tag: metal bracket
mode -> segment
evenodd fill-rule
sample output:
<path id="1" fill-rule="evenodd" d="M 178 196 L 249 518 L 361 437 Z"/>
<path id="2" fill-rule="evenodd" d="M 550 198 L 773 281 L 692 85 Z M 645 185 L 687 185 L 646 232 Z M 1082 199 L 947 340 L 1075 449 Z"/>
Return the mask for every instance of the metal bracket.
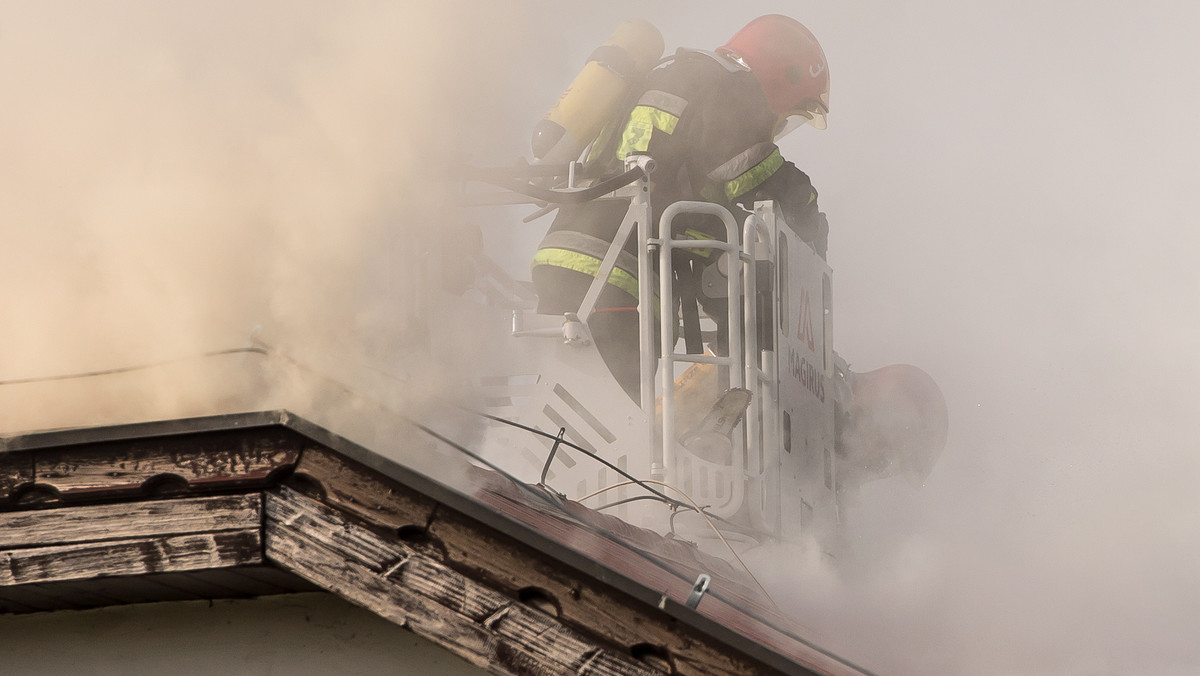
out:
<path id="1" fill-rule="evenodd" d="M 685 604 L 689 609 L 696 609 L 699 603 L 709 587 L 711 580 L 711 576 L 705 573 L 701 573 L 695 581 L 690 594 Z"/>
<path id="2" fill-rule="evenodd" d="M 564 343 L 568 345 L 579 346 L 586 346 L 591 344 L 592 342 L 588 328 L 584 325 L 576 314 L 568 312 L 564 314 L 564 322 L 561 328 L 561 332 Z"/>

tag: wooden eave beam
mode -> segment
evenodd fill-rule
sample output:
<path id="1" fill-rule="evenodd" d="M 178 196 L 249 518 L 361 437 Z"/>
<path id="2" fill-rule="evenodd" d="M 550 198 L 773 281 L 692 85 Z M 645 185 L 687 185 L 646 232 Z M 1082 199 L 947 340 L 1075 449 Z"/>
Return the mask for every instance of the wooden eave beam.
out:
<path id="1" fill-rule="evenodd" d="M 353 575 L 321 570 L 304 559 L 316 552 L 305 531 L 318 529 L 315 521 L 298 529 L 295 525 L 315 519 L 310 505 L 294 523 L 281 515 L 301 502 L 299 492 L 284 489 L 268 491 L 266 551 L 268 559 L 315 583 L 354 599 L 379 599 L 380 586 L 410 585 L 403 593 L 442 604 L 471 621 L 479 623 L 482 611 L 464 612 L 472 600 L 488 599 L 486 606 L 492 614 L 516 599 L 527 599 L 548 610 L 561 625 L 618 655 L 638 655 L 648 662 L 668 665 L 674 674 L 772 674 L 780 672 L 743 655 L 602 582 L 572 570 L 526 544 L 482 524 L 341 455 L 311 447 L 304 452 L 289 483 L 308 492 L 308 500 L 322 503 L 324 516 L 347 525 L 343 531 L 325 529 L 323 537 L 340 549 L 334 556 L 321 559 L 335 562 L 358 558 Z M 441 571 L 442 581 L 421 586 L 407 569 Z M 333 588 L 355 578 L 358 590 Z M 443 639 L 453 646 L 459 642 L 461 634 L 452 634 Z M 569 669 L 512 673 L 577 673 Z M 482 654 L 468 650 L 460 654 L 474 661 Z M 385 607 L 366 606 L 388 618 Z M 559 667 L 571 662 L 566 656 L 560 656 Z"/>
<path id="2" fill-rule="evenodd" d="M 580 676 L 652 676 L 658 672 L 628 657 L 603 647 L 544 614 L 456 572 L 385 531 L 377 531 L 316 500 L 285 487 L 267 495 L 266 552 L 271 561 L 446 648 L 478 666 L 507 674 L 576 674 Z"/>
<path id="3" fill-rule="evenodd" d="M 24 586 L 113 577 L 237 567 L 262 563 L 261 522 L 262 494 L 241 495 L 94 505 L 0 514 L 0 596 L 10 589 Z"/>

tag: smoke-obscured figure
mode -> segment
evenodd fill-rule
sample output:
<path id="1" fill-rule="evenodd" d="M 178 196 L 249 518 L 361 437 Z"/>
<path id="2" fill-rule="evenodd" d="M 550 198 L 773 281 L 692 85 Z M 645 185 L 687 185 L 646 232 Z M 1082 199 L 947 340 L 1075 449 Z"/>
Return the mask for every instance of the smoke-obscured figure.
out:
<path id="1" fill-rule="evenodd" d="M 826 252 L 828 227 L 808 175 L 783 158 L 774 141 L 805 122 L 823 130 L 829 107 L 829 69 L 823 50 L 811 32 L 796 20 L 780 15 L 766 15 L 751 22 L 715 51 L 680 49 L 651 70 L 624 97 L 616 115 L 600 133 L 588 153 L 585 168 L 589 175 L 618 174 L 628 156 L 647 153 L 655 160 L 651 200 L 654 224 L 668 205 L 681 200 L 701 200 L 723 205 L 740 219 L 756 200 L 775 199 L 787 224 L 824 258 Z M 562 206 L 532 262 L 532 279 L 539 296 L 538 312 L 551 315 L 577 311 L 626 212 L 628 200 L 602 199 L 575 206 Z M 594 342 L 610 370 L 633 399 L 638 400 L 639 380 L 636 248 L 631 236 L 589 320 Z M 699 292 L 702 273 L 717 262 L 709 249 L 678 253 L 673 266 L 683 304 L 684 326 L 687 331 L 689 310 L 699 304 L 718 325 L 718 336 L 725 336 L 723 299 L 709 298 Z M 718 218 L 691 214 L 674 220 L 675 237 L 724 240 L 726 231 Z M 619 49 L 610 43 L 593 54 L 591 60 L 636 78 L 637 48 Z M 653 34 L 642 42 L 662 41 L 655 29 L 642 22 L 641 27 Z M 535 134 L 535 155 L 542 158 L 550 149 L 537 147 L 544 139 Z M 723 351 L 722 338 L 715 349 Z"/>

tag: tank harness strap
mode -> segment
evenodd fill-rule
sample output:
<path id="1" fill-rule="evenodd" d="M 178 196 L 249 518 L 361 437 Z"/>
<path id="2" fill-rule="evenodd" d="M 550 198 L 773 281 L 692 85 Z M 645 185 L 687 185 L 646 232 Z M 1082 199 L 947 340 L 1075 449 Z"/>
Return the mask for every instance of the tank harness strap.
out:
<path id="1" fill-rule="evenodd" d="M 758 143 L 719 166 L 708 175 L 709 180 L 716 184 L 722 191 L 726 200 L 732 201 L 753 191 L 774 175 L 785 162 L 777 146 L 770 142 Z"/>
<path id="2" fill-rule="evenodd" d="M 637 63 L 633 57 L 626 49 L 617 45 L 605 44 L 596 48 L 589 57 L 587 62 L 596 62 L 611 70 L 624 79 L 629 80 L 637 78 L 640 74 Z"/>
<path id="3" fill-rule="evenodd" d="M 733 58 L 728 54 L 715 52 L 710 50 L 706 50 L 687 48 L 679 48 L 674 56 L 675 60 L 688 55 L 698 55 L 707 57 L 718 63 L 728 72 L 732 73 L 750 71 L 749 67 Z"/>

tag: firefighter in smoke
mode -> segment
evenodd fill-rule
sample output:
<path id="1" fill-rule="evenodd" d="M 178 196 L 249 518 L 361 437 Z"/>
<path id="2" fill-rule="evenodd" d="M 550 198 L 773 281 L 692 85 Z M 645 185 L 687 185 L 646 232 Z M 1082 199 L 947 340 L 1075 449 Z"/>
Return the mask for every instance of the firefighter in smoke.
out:
<path id="1" fill-rule="evenodd" d="M 722 204 L 740 219 L 757 199 L 775 199 L 787 224 L 824 258 L 829 229 L 808 176 L 782 157 L 775 141 L 804 122 L 823 130 L 829 107 L 829 68 L 822 49 L 812 33 L 798 21 L 778 14 L 754 19 L 714 52 L 682 49 L 639 79 L 636 64 L 658 57 L 648 44 L 656 40 L 661 54 L 661 36 L 645 22 L 652 36 L 619 33 L 590 59 L 625 76 L 628 87 L 615 116 L 592 143 L 585 163 L 593 170 L 619 172 L 627 156 L 648 153 L 657 163 L 651 181 L 655 224 L 666 206 L 681 200 L 701 200 Z M 627 209 L 627 201 L 609 199 L 562 207 L 532 261 L 532 279 L 539 297 L 539 313 L 561 314 L 577 310 Z M 636 252 L 631 236 L 588 322 L 597 349 L 625 391 L 638 400 L 639 382 Z M 723 299 L 710 299 L 694 293 L 711 251 L 681 252 L 673 264 L 682 297 L 692 294 L 710 317 L 721 317 Z M 676 218 L 676 237 L 724 240 L 724 226 L 711 215 Z M 548 123 L 552 133 L 540 128 L 534 135 L 534 156 L 553 155 L 569 136 L 557 125 Z"/>

